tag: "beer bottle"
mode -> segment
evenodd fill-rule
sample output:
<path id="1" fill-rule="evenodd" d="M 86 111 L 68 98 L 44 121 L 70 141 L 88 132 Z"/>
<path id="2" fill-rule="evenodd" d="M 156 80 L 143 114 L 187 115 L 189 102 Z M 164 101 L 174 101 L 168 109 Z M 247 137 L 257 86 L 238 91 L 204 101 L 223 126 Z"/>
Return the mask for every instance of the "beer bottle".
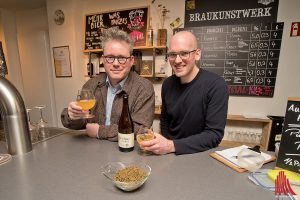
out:
<path id="1" fill-rule="evenodd" d="M 128 94 L 124 93 L 123 96 L 123 106 L 121 115 L 118 126 L 118 140 L 119 150 L 122 152 L 129 152 L 133 150 L 134 148 L 134 138 L 133 123 L 130 115 L 128 101 Z"/>

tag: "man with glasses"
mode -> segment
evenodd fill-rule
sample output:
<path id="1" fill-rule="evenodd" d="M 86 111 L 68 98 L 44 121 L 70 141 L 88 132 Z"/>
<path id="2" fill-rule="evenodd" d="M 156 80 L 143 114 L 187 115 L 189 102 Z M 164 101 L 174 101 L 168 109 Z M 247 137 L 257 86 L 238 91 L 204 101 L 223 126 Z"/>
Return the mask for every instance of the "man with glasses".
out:
<path id="1" fill-rule="evenodd" d="M 123 100 L 122 96 L 124 92 L 128 94 L 129 98 L 129 108 L 134 125 L 134 132 L 137 133 L 144 127 L 151 127 L 154 117 L 154 91 L 152 83 L 148 80 L 131 71 L 131 68 L 134 62 L 134 57 L 132 56 L 133 46 L 132 40 L 128 34 L 115 27 L 105 30 L 101 38 L 103 50 L 103 54 L 101 58 L 106 73 L 102 73 L 96 77 L 89 80 L 83 85 L 83 89 L 89 89 L 93 90 L 96 101 L 96 105 L 91 110 L 92 114 L 96 117 L 92 119 L 80 119 L 80 117 L 83 112 L 81 107 L 76 104 L 76 102 L 70 102 L 67 108 L 64 109 L 61 116 L 61 121 L 65 127 L 73 129 L 85 129 L 89 137 L 96 137 L 100 139 L 107 139 L 113 141 L 117 141 L 118 131 L 118 122 L 122 112 Z"/>
<path id="2" fill-rule="evenodd" d="M 163 82 L 162 89 L 162 109 L 160 122 L 161 130 L 161 134 L 155 133 L 155 139 L 141 143 L 141 147 L 146 150 L 154 152 L 156 154 L 165 154 L 174 152 L 176 155 L 194 153 L 204 151 L 217 146 L 221 141 L 224 134 L 224 129 L 226 122 L 228 103 L 228 95 L 227 86 L 223 78 L 213 73 L 197 67 L 196 62 L 200 60 L 201 55 L 201 51 L 197 46 L 197 42 L 196 37 L 190 32 L 186 31 L 182 31 L 177 33 L 171 38 L 167 55 L 174 74 Z"/>

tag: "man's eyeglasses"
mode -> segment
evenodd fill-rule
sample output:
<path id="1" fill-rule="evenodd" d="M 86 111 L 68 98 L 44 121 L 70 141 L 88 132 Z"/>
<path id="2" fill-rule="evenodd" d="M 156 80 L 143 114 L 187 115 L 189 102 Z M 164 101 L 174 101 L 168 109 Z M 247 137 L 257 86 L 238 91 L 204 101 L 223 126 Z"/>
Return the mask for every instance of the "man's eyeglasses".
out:
<path id="1" fill-rule="evenodd" d="M 109 56 L 102 56 L 105 58 L 106 62 L 110 63 L 110 64 L 114 63 L 115 59 L 117 59 L 120 65 L 121 64 L 125 64 L 129 58 L 132 58 L 130 57 L 123 57 L 119 56 L 121 57 Z"/>
<path id="2" fill-rule="evenodd" d="M 195 52 L 197 49 L 194 50 L 188 51 L 182 51 L 177 53 L 173 52 L 169 52 L 167 55 L 168 59 L 173 61 L 174 60 L 176 59 L 179 54 L 179 57 L 183 60 L 189 59 L 190 53 Z"/>

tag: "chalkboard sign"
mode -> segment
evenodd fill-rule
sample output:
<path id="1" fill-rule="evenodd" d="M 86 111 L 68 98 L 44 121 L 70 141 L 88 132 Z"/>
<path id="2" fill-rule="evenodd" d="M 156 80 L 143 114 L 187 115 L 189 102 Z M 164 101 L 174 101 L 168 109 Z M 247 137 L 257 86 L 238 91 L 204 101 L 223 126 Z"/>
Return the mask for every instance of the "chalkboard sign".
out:
<path id="1" fill-rule="evenodd" d="M 118 26 L 121 29 L 130 34 L 135 42 L 135 46 L 146 46 L 146 37 L 148 14 L 148 7 L 141 8 L 135 8 L 127 10 L 111 11 L 113 12 L 90 14 L 85 16 L 84 51 L 87 52 L 93 50 L 101 50 L 101 44 L 100 37 L 103 30 L 114 26 Z"/>
<path id="2" fill-rule="evenodd" d="M 216 73 L 223 77 L 228 85 L 229 93 L 231 95 L 242 96 L 252 96 L 273 97 L 274 93 L 280 50 L 283 27 L 284 23 L 269 23 L 265 24 L 255 24 L 233 25 L 212 26 L 198 27 L 190 27 L 176 30 L 174 31 L 187 30 L 192 32 L 197 36 L 198 46 L 202 50 L 200 62 L 198 64 L 199 67 Z"/>
<path id="3" fill-rule="evenodd" d="M 226 0 L 226 4 L 223 0 L 185 0 L 185 14 L 184 27 L 207 26 L 223 25 L 236 24 L 251 24 L 264 22 L 265 23 L 277 22 L 277 16 L 279 0 Z"/>
<path id="4" fill-rule="evenodd" d="M 285 118 L 280 145 L 276 166 L 277 167 L 298 173 L 300 173 L 300 98 L 289 98 L 288 101 L 287 105 Z"/>

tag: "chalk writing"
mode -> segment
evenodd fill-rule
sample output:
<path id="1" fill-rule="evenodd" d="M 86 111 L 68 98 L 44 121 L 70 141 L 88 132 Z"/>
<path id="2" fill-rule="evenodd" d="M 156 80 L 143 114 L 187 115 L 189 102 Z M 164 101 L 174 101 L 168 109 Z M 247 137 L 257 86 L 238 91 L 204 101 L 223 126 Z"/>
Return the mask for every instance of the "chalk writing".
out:
<path id="1" fill-rule="evenodd" d="M 120 15 L 120 12 L 116 12 L 109 14 L 109 18 L 111 21 L 111 26 L 121 25 L 123 24 L 127 24 L 127 17 L 122 18 Z"/>
<path id="2" fill-rule="evenodd" d="M 297 120 L 300 110 L 300 98 L 291 98 L 294 99 L 298 99 L 296 100 L 291 100 L 289 97 L 288 103 L 286 108 L 286 112 L 283 130 L 282 131 L 282 136 L 276 166 L 285 169 L 292 171 L 299 172 L 300 170 L 300 125 L 298 119 Z"/>
<path id="3" fill-rule="evenodd" d="M 116 26 L 125 31 L 133 38 L 135 46 L 146 46 L 146 39 L 145 37 L 147 29 L 148 11 L 148 7 L 143 8 L 138 8 L 126 10 L 117 11 L 87 15 L 85 17 L 85 23 L 86 21 L 85 29 L 84 50 L 90 50 L 101 49 L 101 44 L 100 37 L 104 29 L 111 27 Z"/>
<path id="4" fill-rule="evenodd" d="M 255 96 L 272 97 L 274 93 L 281 44 L 281 40 L 283 27 L 283 23 L 270 23 L 266 24 L 249 24 L 194 27 L 183 28 L 196 34 L 198 45 L 202 51 L 202 56 L 200 61 L 198 64 L 199 67 L 215 73 L 223 77 L 227 84 L 230 95 L 249 96 Z M 218 61 L 218 63 L 212 63 L 211 60 Z"/>
<path id="5" fill-rule="evenodd" d="M 285 164 L 291 166 L 295 166 L 300 167 L 300 162 L 297 160 L 291 158 L 287 158 L 285 159 L 284 160 Z"/>

